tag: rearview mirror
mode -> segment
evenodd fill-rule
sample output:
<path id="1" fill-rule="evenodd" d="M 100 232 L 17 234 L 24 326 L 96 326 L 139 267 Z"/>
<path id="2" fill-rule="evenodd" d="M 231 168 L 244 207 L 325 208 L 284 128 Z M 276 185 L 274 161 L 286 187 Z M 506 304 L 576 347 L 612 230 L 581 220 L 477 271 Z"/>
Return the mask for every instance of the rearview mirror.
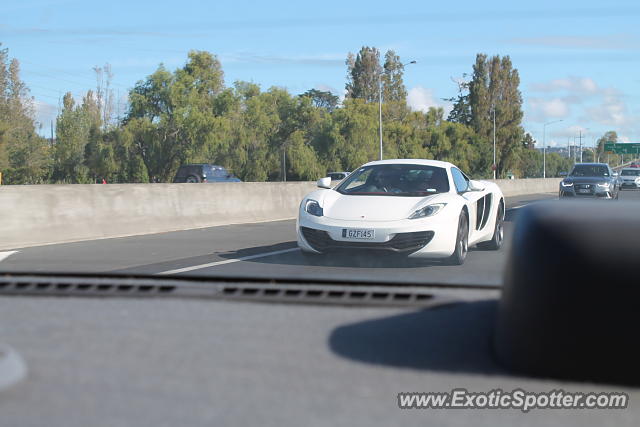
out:
<path id="1" fill-rule="evenodd" d="M 468 191 L 483 191 L 485 188 L 480 182 L 472 180 L 469 181 Z"/>
<path id="2" fill-rule="evenodd" d="M 325 177 L 320 179 L 317 181 L 317 187 L 326 189 L 330 189 L 331 187 L 331 178 L 329 177 Z"/>

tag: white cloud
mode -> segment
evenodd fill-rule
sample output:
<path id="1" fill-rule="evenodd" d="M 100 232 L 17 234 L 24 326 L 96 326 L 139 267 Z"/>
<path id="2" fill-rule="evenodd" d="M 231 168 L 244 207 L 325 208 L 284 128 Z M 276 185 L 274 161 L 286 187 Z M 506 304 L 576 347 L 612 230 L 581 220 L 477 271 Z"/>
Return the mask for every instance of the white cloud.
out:
<path id="1" fill-rule="evenodd" d="M 563 119 L 571 117 L 581 123 L 614 127 L 621 131 L 626 130 L 637 120 L 630 114 L 622 93 L 613 87 L 603 87 L 597 84 L 592 78 L 586 77 L 571 76 L 566 78 L 560 78 L 545 82 L 536 83 L 529 86 L 530 91 L 537 92 L 540 96 L 527 97 L 527 119 L 539 123 L 555 119 Z M 572 110 L 576 110 L 576 115 L 571 116 Z"/>
<path id="2" fill-rule="evenodd" d="M 39 100 L 34 100 L 34 116 L 35 120 L 38 124 L 42 126 L 44 134 L 50 135 L 48 134 L 50 133 L 49 129 L 51 121 L 55 121 L 57 114 L 57 110 L 58 110 L 56 106 Z"/>
<path id="3" fill-rule="evenodd" d="M 593 79 L 586 77 L 582 77 L 570 76 L 570 77 L 559 79 L 555 79 L 548 82 L 536 83 L 530 85 L 530 90 L 538 92 L 549 92 L 566 91 L 575 94 L 584 95 L 598 93 L 599 87 Z"/>
<path id="4" fill-rule="evenodd" d="M 560 98 L 553 98 L 549 100 L 541 98 L 528 98 L 528 105 L 535 117 L 554 118 L 565 118 L 571 113 L 567 102 Z"/>
<path id="5" fill-rule="evenodd" d="M 628 110 L 626 104 L 622 99 L 622 95 L 615 90 L 611 89 L 603 91 L 602 100 L 598 105 L 586 109 L 586 118 L 604 125 L 615 126 L 619 127 L 628 125 L 630 123 L 631 119 L 628 114 Z"/>
<path id="6" fill-rule="evenodd" d="M 445 117 L 448 115 L 452 108 L 451 102 L 444 101 L 436 97 L 434 91 L 431 89 L 420 86 L 416 86 L 408 91 L 407 104 L 412 111 L 418 111 L 427 112 L 431 106 L 432 107 L 436 108 L 440 107 L 444 109 Z"/>

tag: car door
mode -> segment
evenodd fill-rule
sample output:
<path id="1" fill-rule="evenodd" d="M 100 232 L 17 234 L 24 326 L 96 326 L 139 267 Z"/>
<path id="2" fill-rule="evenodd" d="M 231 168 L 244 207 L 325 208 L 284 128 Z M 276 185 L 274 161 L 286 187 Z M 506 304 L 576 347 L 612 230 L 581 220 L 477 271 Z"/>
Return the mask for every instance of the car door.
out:
<path id="1" fill-rule="evenodd" d="M 464 199 L 469 213 L 469 221 L 470 225 L 469 242 L 474 241 L 480 233 L 484 232 L 491 214 L 491 204 L 492 206 L 491 194 L 486 191 L 474 191 L 470 190 L 470 179 L 461 171 L 454 166 L 451 170 L 452 176 L 456 190 L 460 196 Z"/>

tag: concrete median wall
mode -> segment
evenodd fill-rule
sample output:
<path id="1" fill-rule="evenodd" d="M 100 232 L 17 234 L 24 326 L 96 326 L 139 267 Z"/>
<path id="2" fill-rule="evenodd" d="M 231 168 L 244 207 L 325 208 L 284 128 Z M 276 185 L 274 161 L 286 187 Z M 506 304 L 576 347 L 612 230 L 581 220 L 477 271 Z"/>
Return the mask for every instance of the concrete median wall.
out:
<path id="1" fill-rule="evenodd" d="M 56 243 L 156 233 L 239 223 L 259 222 L 293 218 L 304 195 L 316 188 L 314 182 L 292 182 L 288 183 L 244 183 L 194 184 L 131 184 L 0 186 L 0 250 Z M 557 191 L 559 179 L 529 179 L 525 180 L 496 180 L 507 196 Z"/>
<path id="2" fill-rule="evenodd" d="M 560 178 L 550 178 L 546 179 L 540 178 L 538 179 L 516 179 L 510 180 L 506 179 L 502 180 L 487 180 L 497 183 L 501 189 L 505 197 L 509 197 L 529 194 L 548 193 L 557 193 L 559 189 Z"/>

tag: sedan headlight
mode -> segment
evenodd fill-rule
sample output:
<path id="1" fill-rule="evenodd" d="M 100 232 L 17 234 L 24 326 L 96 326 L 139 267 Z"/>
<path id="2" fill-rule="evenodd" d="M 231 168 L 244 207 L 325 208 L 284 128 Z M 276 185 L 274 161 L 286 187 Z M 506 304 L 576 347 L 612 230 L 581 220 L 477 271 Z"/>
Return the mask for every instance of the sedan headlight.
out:
<path id="1" fill-rule="evenodd" d="M 438 213 L 447 203 L 435 203 L 437 204 L 432 204 L 424 207 L 415 211 L 408 219 L 415 219 L 432 216 Z"/>
<path id="2" fill-rule="evenodd" d="M 315 200 L 310 199 L 305 202 L 305 208 L 304 208 L 306 212 L 312 215 L 320 217 L 323 216 L 323 210 L 319 203 Z"/>
<path id="3" fill-rule="evenodd" d="M 608 183 L 598 183 L 597 186 L 601 188 L 609 188 L 610 186 L 610 184 Z"/>
<path id="4" fill-rule="evenodd" d="M 568 182 L 562 181 L 561 183 L 562 187 L 573 187 L 573 182 Z"/>

